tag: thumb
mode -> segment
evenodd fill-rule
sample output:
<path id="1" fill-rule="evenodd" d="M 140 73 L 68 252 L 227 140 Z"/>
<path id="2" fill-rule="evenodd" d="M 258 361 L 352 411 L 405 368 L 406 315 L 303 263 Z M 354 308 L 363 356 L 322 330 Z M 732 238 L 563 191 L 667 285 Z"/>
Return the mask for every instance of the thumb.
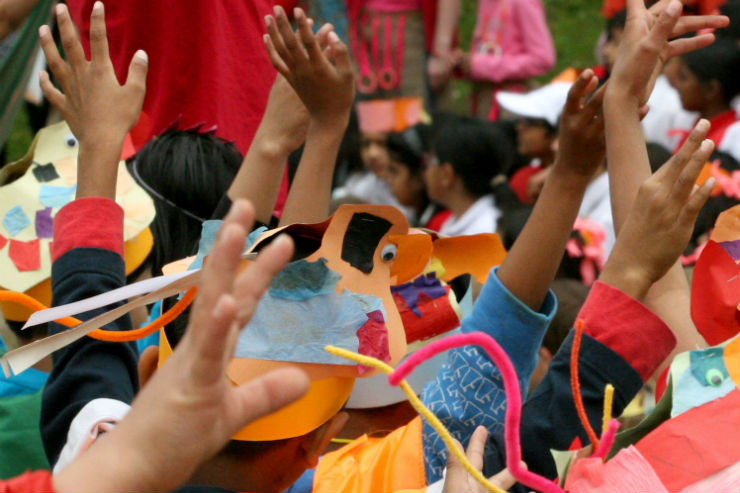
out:
<path id="1" fill-rule="evenodd" d="M 146 78 L 148 70 L 148 54 L 143 50 L 138 50 L 133 56 L 129 66 L 127 79 L 125 85 L 130 88 L 145 93 L 146 87 Z"/>

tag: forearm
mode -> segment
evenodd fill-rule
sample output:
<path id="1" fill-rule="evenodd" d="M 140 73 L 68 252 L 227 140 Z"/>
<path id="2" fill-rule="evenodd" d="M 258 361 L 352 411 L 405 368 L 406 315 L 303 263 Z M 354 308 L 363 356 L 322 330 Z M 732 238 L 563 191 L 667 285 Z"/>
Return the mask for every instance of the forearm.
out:
<path id="1" fill-rule="evenodd" d="M 439 56 L 447 55 L 451 51 L 453 40 L 460 14 L 460 0 L 438 0 L 437 5 L 437 14 L 435 26 L 435 30 L 432 48 L 432 54 Z"/>
<path id="2" fill-rule="evenodd" d="M 588 181 L 587 177 L 565 172 L 560 164 L 556 163 L 524 228 L 498 271 L 499 279 L 514 295 L 533 310 L 539 310 L 560 263 L 576 217 Z"/>
<path id="3" fill-rule="evenodd" d="M 323 125 L 312 121 L 309 127 L 304 150 L 295 176 L 288 195 L 283 213 L 280 220 L 280 226 L 295 223 L 315 223 L 323 221 L 328 217 L 333 173 L 339 148 L 346 123 L 342 122 L 331 125 Z"/>
<path id="4" fill-rule="evenodd" d="M 91 139 L 91 142 L 81 142 L 78 157 L 77 186 L 76 199 L 87 197 L 101 197 L 115 200 L 118 170 L 119 162 L 125 136 L 102 136 Z"/>
<path id="5" fill-rule="evenodd" d="M 227 193 L 230 199 L 234 201 L 240 198 L 245 198 L 251 201 L 255 208 L 255 219 L 265 224 L 269 224 L 280 187 L 281 181 L 290 149 L 273 138 L 261 124 L 237 174 Z"/>
<path id="6" fill-rule="evenodd" d="M 639 119 L 639 103 L 637 99 L 620 93 L 610 87 L 607 92 L 604 105 L 607 144 L 607 153 L 611 200 L 615 231 L 618 233 L 627 218 L 640 186 L 651 174 L 646 146 Z M 690 302 L 689 287 L 680 263 L 676 262 L 665 275 L 651 286 L 636 286 L 631 296 L 640 299 L 672 328 L 678 340 L 678 344 L 675 351 L 683 351 L 703 346 L 704 342 L 696 330 L 690 316 Z M 607 279 L 613 274 L 607 272 Z"/>

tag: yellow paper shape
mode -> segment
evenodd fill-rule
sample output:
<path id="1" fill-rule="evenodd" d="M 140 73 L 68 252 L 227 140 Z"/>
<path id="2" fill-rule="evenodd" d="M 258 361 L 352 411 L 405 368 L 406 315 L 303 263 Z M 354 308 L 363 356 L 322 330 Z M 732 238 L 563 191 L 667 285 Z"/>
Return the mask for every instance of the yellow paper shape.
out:
<path id="1" fill-rule="evenodd" d="M 481 284 L 485 283 L 489 272 L 492 267 L 500 264 L 506 256 L 506 252 L 497 234 L 479 234 L 477 235 L 440 238 L 433 242 L 434 250 L 433 255 L 439 259 L 444 267 L 445 272 L 441 279 L 447 282 L 463 274 L 469 273 L 478 280 Z"/>

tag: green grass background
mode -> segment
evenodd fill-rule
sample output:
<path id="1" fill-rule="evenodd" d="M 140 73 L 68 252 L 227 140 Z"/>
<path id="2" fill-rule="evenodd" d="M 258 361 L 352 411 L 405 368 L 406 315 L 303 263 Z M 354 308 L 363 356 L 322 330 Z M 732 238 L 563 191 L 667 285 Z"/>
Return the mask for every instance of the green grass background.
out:
<path id="1" fill-rule="evenodd" d="M 570 66 L 585 68 L 594 64 L 594 49 L 598 37 L 604 26 L 604 21 L 600 14 L 601 0 L 544 0 L 548 23 L 556 44 L 557 60 L 555 68 L 548 74 L 537 79 L 543 82 Z M 30 145 L 32 137 L 28 122 L 28 116 L 25 111 L 21 111 L 7 143 L 7 158 L 10 163 L 22 156 Z M 476 18 L 476 0 L 463 0 L 460 28 L 461 46 L 468 49 Z M 462 103 L 469 92 L 469 86 L 461 81 L 457 87 L 456 95 Z"/>

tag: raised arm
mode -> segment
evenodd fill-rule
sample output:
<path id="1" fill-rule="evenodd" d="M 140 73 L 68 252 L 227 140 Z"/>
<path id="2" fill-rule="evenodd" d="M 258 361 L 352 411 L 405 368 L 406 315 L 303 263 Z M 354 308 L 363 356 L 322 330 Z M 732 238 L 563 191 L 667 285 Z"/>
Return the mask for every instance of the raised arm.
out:
<path id="1" fill-rule="evenodd" d="M 511 293 L 532 309 L 539 310 L 559 265 L 579 209 L 585 189 L 604 158 L 603 120 L 601 114 L 602 89 L 596 92 L 588 102 L 584 104 L 585 99 L 597 84 L 597 79 L 591 70 L 585 70 L 571 88 L 561 119 L 559 134 L 559 152 L 554 165 L 528 221 L 498 271 L 498 277 Z"/>
<path id="2" fill-rule="evenodd" d="M 689 16 L 681 18 L 681 2 L 663 0 L 647 10 L 642 1 L 628 1 L 628 17 L 618 55 L 609 82 L 604 105 L 606 124 L 608 170 L 610 177 L 611 199 L 615 230 L 619 232 L 635 199 L 640 184 L 651 175 L 644 137 L 639 120 L 639 111 L 651 92 L 655 78 L 662 68 L 662 63 L 670 57 L 705 46 L 713 41 L 713 35 L 707 34 L 668 42 L 669 38 L 708 27 L 720 27 L 727 24 L 726 18 L 719 16 Z M 645 303 L 671 327 L 678 339 L 677 352 L 704 346 L 704 342 L 691 321 L 689 287 L 680 264 L 676 262 L 662 279 L 655 283 L 645 298 Z M 708 122 L 700 122 L 690 136 L 691 144 L 684 147 L 680 152 L 689 155 L 699 144 L 708 131 Z"/>
<path id="3" fill-rule="evenodd" d="M 65 4 L 57 6 L 57 19 L 62 40 L 69 62 L 62 61 L 47 25 L 40 28 L 41 44 L 51 69 L 61 86 L 61 92 L 52 85 L 47 74 L 42 72 L 41 82 L 45 95 L 60 112 L 79 141 L 77 199 L 61 209 L 55 217 L 52 274 L 52 292 L 54 305 L 69 303 L 121 287 L 126 282 L 123 258 L 123 210 L 114 202 L 119 159 L 125 135 L 137 120 L 144 99 L 147 59 L 145 52 L 137 52 L 132 59 L 126 84 L 119 86 L 109 56 L 102 2 L 96 2 L 91 15 L 91 61 L 86 59 Z M 111 343 L 84 338 L 53 354 L 53 368 L 43 394 L 41 417 L 42 438 L 50 463 L 55 464 L 67 440 L 71 422 L 91 400 L 102 398 L 117 402 L 117 410 L 130 402 L 138 389 L 137 354 L 134 343 Z M 108 325 L 108 329 L 130 330 L 130 318 L 124 317 Z M 51 322 L 49 330 L 52 334 L 65 330 L 63 326 Z M 85 318 L 90 318 L 105 310 L 85 313 Z M 71 457 L 76 449 L 72 445 L 67 456 Z"/>
<path id="4" fill-rule="evenodd" d="M 350 58 L 347 48 L 330 28 L 326 31 L 326 46 L 324 50 L 310 27 L 309 21 L 301 9 L 295 8 L 294 18 L 298 26 L 298 33 L 293 32 L 281 7 L 275 7 L 275 17 L 266 17 L 268 33 L 265 37 L 266 48 L 273 64 L 292 86 L 307 108 L 310 116 L 305 147 L 279 224 L 322 222 L 328 216 L 332 177 L 340 143 L 348 122 L 350 110 L 354 99 L 354 79 Z"/>
<path id="5" fill-rule="evenodd" d="M 227 193 L 228 197 L 233 201 L 242 198 L 249 199 L 255 207 L 256 219 L 263 224 L 269 224 L 271 219 L 289 154 L 303 143 L 308 125 L 308 114 L 305 107 L 286 80 L 278 73 L 271 89 L 265 111 L 254 138 L 238 172 Z"/>

